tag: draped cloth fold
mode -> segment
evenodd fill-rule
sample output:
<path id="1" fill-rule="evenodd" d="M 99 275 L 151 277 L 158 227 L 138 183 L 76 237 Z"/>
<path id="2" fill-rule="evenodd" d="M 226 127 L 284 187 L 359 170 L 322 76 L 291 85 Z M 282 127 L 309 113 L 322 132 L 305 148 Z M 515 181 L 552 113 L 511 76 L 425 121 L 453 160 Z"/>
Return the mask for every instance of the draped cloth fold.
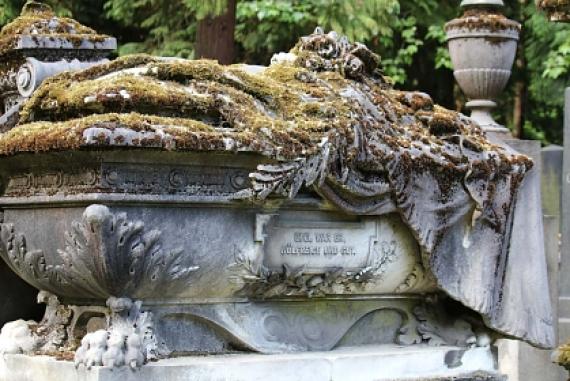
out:
<path id="1" fill-rule="evenodd" d="M 375 186 L 383 192 L 370 193 L 371 186 L 361 184 L 342 187 L 330 180 L 319 189 L 319 193 L 340 208 L 350 213 L 378 215 L 397 211 L 414 234 L 422 249 L 424 265 L 433 275 L 442 291 L 469 308 L 479 313 L 488 327 L 508 336 L 526 341 L 537 348 L 553 348 L 555 342 L 545 256 L 540 191 L 540 179 L 537 169 L 514 171 L 496 176 L 490 184 L 475 176 L 471 179 L 449 178 L 443 190 L 441 177 L 427 171 L 406 171 L 399 167 L 405 164 L 405 160 L 392 160 L 388 166 L 387 187 Z M 512 154 L 517 154 L 510 147 L 503 147 Z"/>

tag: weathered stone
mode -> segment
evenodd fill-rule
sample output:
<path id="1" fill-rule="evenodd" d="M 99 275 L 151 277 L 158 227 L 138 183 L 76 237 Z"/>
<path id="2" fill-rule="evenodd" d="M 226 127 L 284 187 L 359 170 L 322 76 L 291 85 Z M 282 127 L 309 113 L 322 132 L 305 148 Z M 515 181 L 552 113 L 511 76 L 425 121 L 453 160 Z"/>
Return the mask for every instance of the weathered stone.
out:
<path id="1" fill-rule="evenodd" d="M 74 381 L 79 379 L 87 381 L 143 381 L 159 379 L 172 380 L 184 380 L 188 379 L 208 381 L 219 380 L 235 381 L 239 380 L 312 381 L 501 381 L 505 379 L 495 372 L 493 354 L 489 348 L 463 349 L 456 347 L 427 348 L 421 347 L 403 349 L 390 346 L 357 350 L 347 349 L 326 352 L 297 355 L 231 355 L 176 358 L 149 364 L 141 369 L 134 372 L 129 369 L 113 369 L 102 367 L 95 367 L 89 371 L 83 368 L 75 369 L 73 363 L 57 361 L 50 358 L 7 355 L 0 359 L 0 378 L 4 381 L 31 381 L 56 379 L 60 381 Z"/>
<path id="2" fill-rule="evenodd" d="M 544 348 L 553 344 L 542 243 L 539 182 L 533 161 L 501 142 L 494 143 L 468 118 L 435 105 L 427 94 L 395 91 L 377 69 L 380 59 L 363 45 L 318 29 L 267 68 L 140 56 L 125 57 L 78 72 L 67 72 L 45 80 L 21 109 L 19 124 L 0 136 L 0 204 L 5 218 L 0 225 L 0 255 L 16 273 L 50 297 L 43 321 L 11 324 L 0 336 L 6 361 L 0 364 L 10 377 L 20 377 L 20 367 L 44 360 L 8 355 L 21 352 L 28 356 L 46 354 L 70 361 L 54 364 L 60 378 L 143 379 L 172 372 L 172 377 L 268 379 L 284 361 L 277 377 L 325 379 L 498 379 L 491 345 L 497 337 L 512 336 Z M 240 351 L 236 357 L 176 358 L 193 354 L 223 355 Z M 290 355 L 257 357 L 250 352 Z M 37 67 L 47 73 L 53 65 L 42 64 Z M 520 287 L 530 280 L 536 287 Z"/>
<path id="3" fill-rule="evenodd" d="M 560 314 L 559 335 L 561 347 L 558 352 L 553 354 L 553 360 L 557 363 L 567 368 L 570 367 L 570 356 L 568 356 L 568 342 L 570 339 L 570 326 L 567 319 L 570 315 L 570 282 L 567 275 L 570 271 L 570 255 L 569 257 L 570 240 L 570 154 L 568 154 L 570 145 L 570 88 L 567 88 L 565 94 L 564 142 L 565 142 L 564 150 L 565 152 L 564 157 L 562 183 L 562 204 L 561 213 L 562 217 L 561 234 L 561 243 L 560 288 L 559 308 Z"/>
<path id="4" fill-rule="evenodd" d="M 501 298 L 502 279 L 516 279 L 522 271 L 511 272 L 510 264 L 502 264 L 499 255 L 467 254 L 472 251 L 501 252 L 510 236 L 499 232 L 510 231 L 518 187 L 533 164 L 527 158 L 507 148 L 492 144 L 464 117 L 433 106 L 429 97 L 418 93 L 402 93 L 387 89 L 382 79 L 364 65 L 360 74 L 346 72 L 344 58 L 355 56 L 364 63 L 375 59 L 360 46 L 352 45 L 336 36 L 316 33 L 302 40 L 294 51 L 299 57 L 292 66 L 276 67 L 256 71 L 241 67 L 225 68 L 209 62 L 168 61 L 147 57 L 131 57 L 76 74 L 63 75 L 38 91 L 26 106 L 24 121 L 47 119 L 60 121 L 18 126 L 0 139 L 6 155 L 26 151 L 64 149 L 74 156 L 89 146 L 104 149 L 129 147 L 220 152 L 228 159 L 230 152 L 254 152 L 261 155 L 249 158 L 254 168 L 241 167 L 234 181 L 214 175 L 214 182 L 183 188 L 181 193 L 190 192 L 189 199 L 217 202 L 254 199 L 263 204 L 269 196 L 295 198 L 299 191 L 313 189 L 341 211 L 361 215 L 382 215 L 397 211 L 423 250 L 422 265 L 430 271 L 444 291 L 485 316 L 491 327 L 512 336 L 526 331 L 524 338 L 538 345 L 551 345 L 548 311 L 537 305 L 532 314 L 545 319 L 516 318 L 519 312 L 507 317 L 505 311 L 516 310 L 523 304 L 516 298 Z M 14 169 L 23 166 L 15 156 L 9 175 L 7 196 L 45 192 L 47 199 L 55 200 L 66 188 L 67 181 L 75 195 L 106 192 L 134 194 L 133 201 L 141 194 L 176 195 L 175 187 L 188 181 L 180 160 L 174 161 L 181 171 L 162 166 L 150 176 L 143 175 L 146 165 L 136 168 L 135 161 L 119 170 L 98 169 L 96 163 L 86 162 L 89 171 L 79 169 L 68 175 L 48 164 L 44 173 L 29 175 Z M 288 271 L 275 272 L 276 261 L 262 264 L 270 271 L 258 267 L 249 275 L 254 282 L 269 286 L 268 292 L 292 296 L 283 283 L 294 283 L 296 288 L 322 289 L 324 284 L 340 289 L 344 283 L 381 275 L 390 255 L 377 262 L 363 261 L 366 252 L 349 245 L 331 246 L 322 245 L 321 250 L 353 250 L 350 258 L 361 262 L 358 270 L 349 262 L 343 274 L 331 267 L 323 274 L 311 274 L 311 265 L 299 275 L 299 262 L 292 259 Z M 174 102 L 189 102 L 227 119 L 228 127 L 212 126 L 199 112 L 190 110 L 180 118 L 134 114 L 104 114 L 66 122 L 72 112 L 92 107 L 83 101 L 94 91 L 105 95 L 104 107 L 112 108 L 115 100 L 131 104 L 125 111 L 138 110 L 138 103 L 109 91 L 119 85 L 155 89 L 149 93 L 148 105 L 158 105 L 166 95 Z M 348 115 L 301 112 L 288 121 L 286 115 L 296 108 L 305 109 L 305 97 L 309 84 L 319 108 L 334 98 Z M 344 142 L 361 139 L 364 146 L 375 147 L 374 154 L 357 153 Z M 321 84 L 334 78 L 343 84 L 340 88 L 329 85 L 330 98 L 323 97 Z M 50 88 L 60 86 L 68 87 L 64 98 L 49 100 Z M 329 120 L 333 127 L 325 133 L 313 129 L 312 124 Z M 325 57 L 320 44 L 328 44 L 335 52 L 332 61 Z M 51 102 L 67 109 L 64 115 L 44 108 Z M 486 292 L 476 287 L 482 276 L 493 291 Z M 399 108 L 403 114 L 393 114 L 394 124 L 382 119 L 382 113 L 394 113 Z M 378 242 L 388 254 L 391 240 Z M 500 206 L 493 201 L 496 194 L 506 198 Z M 211 92 L 217 87 L 226 96 L 216 102 L 218 92 Z M 363 124 L 361 131 L 350 128 L 351 123 Z M 437 188 L 443 196 L 434 198 L 430 192 Z M 533 321 L 542 326 L 530 329 L 525 325 Z M 501 229 L 492 228 L 485 220 L 493 220 Z M 52 140 L 51 136 L 66 136 L 65 141 Z M 47 269 L 46 277 L 56 272 L 53 266 Z M 457 133 L 464 135 L 464 140 L 453 140 Z M 485 270 L 499 266 L 499 274 Z M 238 262 L 244 259 L 238 244 Z M 298 76 L 303 73 L 310 75 L 309 81 Z M 266 123 L 274 127 L 263 133 Z M 319 250 L 305 245 L 296 248 Z M 91 290 L 102 298 L 104 292 Z M 47 279 L 41 286 L 50 289 Z M 356 243 L 365 238 L 353 236 Z M 370 90 L 374 99 L 366 98 Z M 452 220 L 464 223 L 447 224 Z M 462 206 L 449 208 L 445 204 Z"/>
<path id="5" fill-rule="evenodd" d="M 570 3 L 565 0 L 537 0 L 537 5 L 540 9 L 544 10 L 551 21 L 564 22 L 570 22 Z"/>
<path id="6" fill-rule="evenodd" d="M 562 202 L 561 200 L 562 194 L 563 155 L 564 151 L 563 147 L 555 145 L 550 145 L 542 149 L 542 168 L 541 181 L 542 185 L 541 190 L 542 194 L 544 214 L 550 216 L 558 216 L 560 222 Z"/>

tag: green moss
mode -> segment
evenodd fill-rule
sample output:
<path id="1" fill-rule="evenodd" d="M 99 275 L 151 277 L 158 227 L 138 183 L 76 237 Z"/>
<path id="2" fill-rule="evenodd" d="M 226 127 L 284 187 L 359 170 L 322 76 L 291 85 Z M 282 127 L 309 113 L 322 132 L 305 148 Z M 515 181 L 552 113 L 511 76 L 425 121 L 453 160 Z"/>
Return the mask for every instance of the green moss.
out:
<path id="1" fill-rule="evenodd" d="M 21 36 L 26 35 L 34 37 L 46 37 L 68 41 L 76 46 L 86 40 L 95 43 L 101 42 L 111 37 L 97 34 L 93 29 L 87 27 L 72 19 L 63 17 L 57 17 L 50 7 L 44 4 L 33 1 L 28 1 L 24 7 L 20 16 L 10 23 L 4 26 L 0 31 L 0 55 L 6 53 L 15 48 L 18 41 Z"/>
<path id="2" fill-rule="evenodd" d="M 190 136 L 203 135 L 218 143 L 222 141 L 222 136 L 210 126 L 200 122 L 188 119 L 170 118 L 134 113 L 127 114 L 107 114 L 97 115 L 60 122 L 35 122 L 10 130 L 0 138 L 0 154 L 7 155 L 19 152 L 40 152 L 64 149 L 79 149 L 84 143 L 83 133 L 89 128 L 98 127 L 111 131 L 119 128 L 123 128 L 138 132 L 156 132 L 160 130 L 169 134 L 187 148 L 191 145 L 188 141 Z M 122 142 L 102 142 L 102 144 L 110 144 Z"/>
<path id="3" fill-rule="evenodd" d="M 372 167 L 402 151 L 409 155 L 411 162 L 431 164 L 437 168 L 450 164 L 465 176 L 464 149 L 476 153 L 493 151 L 499 159 L 511 165 L 533 165 L 527 158 L 509 155 L 487 141 L 480 128 L 461 115 L 438 106 L 426 94 L 393 90 L 378 73 L 363 74 L 356 79 L 341 67 L 299 66 L 299 58 L 293 63 L 278 63 L 256 73 L 249 72 L 241 65 L 223 66 L 211 60 L 166 60 L 143 55 L 125 57 L 79 72 L 61 74 L 45 81 L 24 106 L 18 127 L 0 137 L 0 154 L 67 149 L 81 149 L 85 144 L 83 131 L 90 126 L 103 124 L 112 128 L 120 127 L 135 130 L 159 128 L 174 138 L 176 149 L 199 150 L 242 150 L 258 152 L 280 160 L 311 156 L 320 150 L 319 144 L 325 139 L 334 144 L 344 165 L 358 161 L 360 167 Z M 317 61 L 324 59 L 306 46 L 301 50 L 300 45 L 293 51 L 302 52 L 304 60 Z M 336 49 L 354 59 L 362 48 Z M 489 158 L 483 156 L 469 164 L 474 168 L 487 168 L 478 164 Z M 121 145 L 121 141 L 109 141 L 102 139 L 100 147 Z M 339 66 L 347 59 L 334 58 Z M 369 73 L 374 60 L 369 60 Z"/>
<path id="4" fill-rule="evenodd" d="M 565 344 L 558 348 L 555 352 L 553 358 L 554 356 L 554 362 L 555 362 L 560 365 L 565 367 L 570 370 L 570 344 Z"/>

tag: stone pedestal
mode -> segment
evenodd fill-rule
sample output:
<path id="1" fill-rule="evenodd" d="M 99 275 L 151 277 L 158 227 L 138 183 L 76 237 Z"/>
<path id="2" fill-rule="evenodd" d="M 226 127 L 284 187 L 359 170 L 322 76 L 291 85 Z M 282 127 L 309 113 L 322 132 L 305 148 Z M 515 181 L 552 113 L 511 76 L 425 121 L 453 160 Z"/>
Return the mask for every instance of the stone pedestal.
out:
<path id="1" fill-rule="evenodd" d="M 152 363 L 140 369 L 96 367 L 88 371 L 81 367 L 77 370 L 71 362 L 57 361 L 49 357 L 32 357 L 21 355 L 9 355 L 0 360 L 0 378 L 4 381 L 34 381 L 41 380 L 74 381 L 145 381 L 149 380 L 190 381 L 266 381 L 404 381 L 408 380 L 439 381 L 500 381 L 507 380 L 496 372 L 494 356 L 490 348 L 479 348 L 469 349 L 443 346 L 436 348 L 424 346 L 410 347 L 385 346 L 345 349 L 328 352 L 318 352 L 301 354 L 267 355 L 244 354 L 173 358 Z"/>

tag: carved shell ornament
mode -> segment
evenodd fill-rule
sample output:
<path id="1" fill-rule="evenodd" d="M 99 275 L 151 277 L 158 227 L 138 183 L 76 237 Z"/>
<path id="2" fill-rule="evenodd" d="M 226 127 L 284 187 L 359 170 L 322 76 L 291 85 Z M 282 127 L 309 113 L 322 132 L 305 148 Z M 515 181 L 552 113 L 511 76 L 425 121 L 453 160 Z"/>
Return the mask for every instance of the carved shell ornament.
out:
<path id="1" fill-rule="evenodd" d="M 15 234 L 13 224 L 0 224 L 0 255 L 24 280 L 41 289 L 52 290 L 51 284 L 62 284 L 61 289 L 67 289 L 85 296 L 105 299 L 114 295 L 133 297 L 149 297 L 158 291 L 173 294 L 189 284 L 191 274 L 199 268 L 193 265 L 181 249 L 166 251 L 162 249 L 160 230 L 152 229 L 147 231 L 142 221 L 130 221 L 125 213 L 114 213 L 104 205 L 91 205 L 85 210 L 81 219 L 72 223 L 72 227 L 66 234 L 66 247 L 58 252 L 64 263 L 55 265 L 47 264 L 43 252 L 39 250 L 28 251 L 25 238 L 21 235 Z"/>

